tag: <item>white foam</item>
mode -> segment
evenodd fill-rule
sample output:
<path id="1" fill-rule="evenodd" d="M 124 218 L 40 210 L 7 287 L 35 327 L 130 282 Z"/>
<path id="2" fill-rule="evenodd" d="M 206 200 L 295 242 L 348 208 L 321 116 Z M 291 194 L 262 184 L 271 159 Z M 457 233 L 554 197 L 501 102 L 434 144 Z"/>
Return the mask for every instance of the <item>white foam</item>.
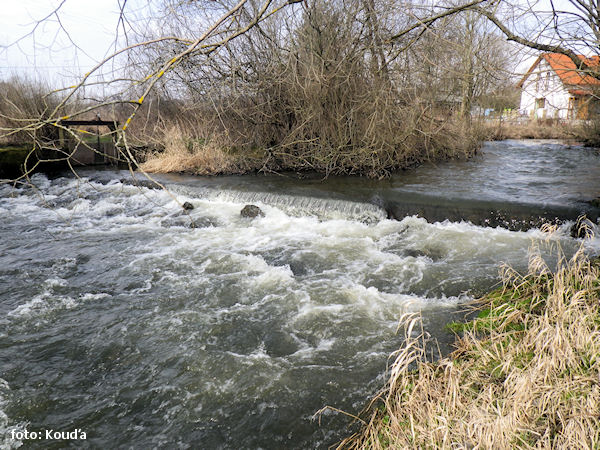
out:
<path id="1" fill-rule="evenodd" d="M 291 357 L 296 359 L 305 360 L 310 360 L 314 358 L 316 354 L 321 353 L 325 353 L 331 351 L 337 340 L 336 338 L 323 338 L 318 341 L 316 345 L 313 346 L 309 345 L 304 345 L 290 356 Z"/>
<path id="2" fill-rule="evenodd" d="M 291 283 L 293 279 L 293 274 L 288 265 L 282 267 L 271 267 L 266 271 L 259 275 L 253 279 L 253 283 L 258 287 L 264 289 L 273 288 L 287 284 Z"/>
<path id="3" fill-rule="evenodd" d="M 386 214 L 383 209 L 373 204 L 356 202 L 347 200 L 324 198 L 306 197 L 266 192 L 239 191 L 223 189 L 199 188 L 177 185 L 169 185 L 167 189 L 189 197 L 213 200 L 240 205 L 251 203 L 264 207 L 269 205 L 280 209 L 293 216 L 303 216 L 312 215 L 324 219 L 347 219 L 371 222 L 376 222 L 385 218 Z"/>
<path id="4" fill-rule="evenodd" d="M 74 299 L 68 296 L 54 296 L 48 293 L 46 293 L 34 297 L 29 301 L 24 304 L 20 305 L 8 313 L 7 316 L 13 318 L 25 318 L 44 315 L 52 311 L 63 309 L 71 309 L 77 306 L 78 302 Z"/>
<path id="5" fill-rule="evenodd" d="M 19 317 L 30 316 L 33 311 L 43 310 L 41 309 L 46 306 L 47 302 L 45 297 L 40 295 L 35 297 L 29 301 L 24 304 L 20 305 L 16 308 L 7 314 L 8 317 Z"/>
<path id="6" fill-rule="evenodd" d="M 235 279 L 249 299 L 245 308 L 257 308 L 268 300 L 267 294 L 294 296 L 300 315 L 319 312 L 332 318 L 349 307 L 376 320 L 388 320 L 389 316 L 408 308 L 422 308 L 437 304 L 451 304 L 459 298 L 444 299 L 442 293 L 429 296 L 410 295 L 414 287 L 436 271 L 446 280 L 473 278 L 497 270 L 499 260 L 511 263 L 525 260 L 530 243 L 546 239 L 546 235 L 535 229 L 525 233 L 479 227 L 463 222 L 445 222 L 430 224 L 421 218 L 407 217 L 400 222 L 379 218 L 376 222 L 368 224 L 353 219 L 362 209 L 377 211 L 376 207 L 353 203 L 321 200 L 310 201 L 290 196 L 260 196 L 265 217 L 248 220 L 240 217 L 241 201 L 251 198 L 230 193 L 194 198 L 189 196 L 197 191 L 176 193 L 179 202 L 191 201 L 196 208 L 189 213 L 192 219 L 212 218 L 219 226 L 193 229 L 178 227 L 168 229 L 160 224 L 165 218 L 182 218 L 181 206 L 167 192 L 128 185 L 113 180 L 106 185 L 91 181 L 57 180 L 50 182 L 42 176 L 40 188 L 66 200 L 63 206 L 51 210 L 36 196 L 3 197 L 2 201 L 23 209 L 14 210 L 58 233 L 98 234 L 143 233 L 149 237 L 130 252 L 126 269 L 142 279 L 144 284 L 131 292 L 138 293 L 149 292 L 158 284 L 202 286 L 210 293 L 215 283 Z M 66 287 L 66 281 L 55 278 L 46 280 L 45 291 L 11 311 L 10 316 L 27 316 L 58 308 L 73 308 L 80 302 L 101 300 L 105 294 L 86 294 L 75 299 L 53 293 L 57 289 Z M 334 215 L 297 216 L 290 208 L 316 207 L 319 203 L 325 210 L 338 208 Z M 55 272 L 76 266 L 75 258 L 61 261 Z M 560 233 L 556 240 L 567 240 L 566 235 Z M 350 213 L 346 218 L 338 216 L 340 211 Z M 237 303 L 247 303 L 243 297 Z"/>
<path id="7" fill-rule="evenodd" d="M 86 293 L 84 294 L 80 294 L 79 299 L 84 302 L 89 301 L 101 300 L 110 297 L 110 295 L 106 293 L 95 293 L 97 294 L 90 293 Z"/>
<path id="8" fill-rule="evenodd" d="M 15 319 L 20 318 L 40 317 L 50 312 L 63 309 L 72 309 L 79 306 L 83 302 L 95 301 L 104 299 L 111 296 L 105 293 L 86 293 L 80 294 L 76 300 L 69 296 L 56 294 L 55 289 L 68 286 L 67 281 L 61 278 L 48 278 L 42 285 L 45 289 L 40 293 L 7 313 L 7 317 Z"/>
<path id="9" fill-rule="evenodd" d="M 8 402 L 7 398 L 10 392 L 10 388 L 7 382 L 0 378 L 0 448 L 4 450 L 15 449 L 20 447 L 24 444 L 21 440 L 13 439 L 13 432 L 25 432 L 27 424 L 25 423 L 15 423 L 11 421 L 5 411 L 6 406 Z"/>

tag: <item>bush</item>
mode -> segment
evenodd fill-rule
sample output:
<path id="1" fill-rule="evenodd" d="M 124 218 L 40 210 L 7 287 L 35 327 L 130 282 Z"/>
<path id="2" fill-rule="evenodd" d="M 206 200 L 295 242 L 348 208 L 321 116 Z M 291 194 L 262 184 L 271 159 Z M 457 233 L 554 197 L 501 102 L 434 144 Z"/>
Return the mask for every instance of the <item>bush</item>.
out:
<path id="1" fill-rule="evenodd" d="M 0 144 L 20 144 L 37 142 L 44 143 L 52 142 L 58 139 L 58 127 L 40 124 L 49 118 L 54 109 L 58 104 L 58 100 L 53 96 L 48 94 L 51 90 L 47 84 L 40 82 L 35 82 L 19 78 L 13 78 L 6 82 L 0 82 Z"/>
<path id="2" fill-rule="evenodd" d="M 263 167 L 272 170 L 314 170 L 326 174 L 359 174 L 382 178 L 395 170 L 412 166 L 427 160 L 469 156 L 477 150 L 481 139 L 475 130 L 437 112 L 436 97 L 431 91 L 416 95 L 416 89 L 406 89 L 380 61 L 375 63 L 377 51 L 373 47 L 373 36 L 363 28 L 357 27 L 357 10 L 346 10 L 344 5 L 331 2 L 315 2 L 304 13 L 298 23 L 277 25 L 286 28 L 285 41 L 272 43 L 276 35 L 266 38 L 257 31 L 241 45 L 231 47 L 232 60 L 226 62 L 240 69 L 223 72 L 224 61 L 219 60 L 214 67 L 190 63 L 182 66 L 180 79 L 190 79 L 190 71 L 200 71 L 185 87 L 192 98 L 185 106 L 185 114 L 162 116 L 168 125 L 179 125 L 184 121 L 195 123 L 185 131 L 211 142 L 219 135 L 219 143 L 226 152 L 232 149 L 242 155 L 254 154 L 258 148 L 264 153 Z"/>

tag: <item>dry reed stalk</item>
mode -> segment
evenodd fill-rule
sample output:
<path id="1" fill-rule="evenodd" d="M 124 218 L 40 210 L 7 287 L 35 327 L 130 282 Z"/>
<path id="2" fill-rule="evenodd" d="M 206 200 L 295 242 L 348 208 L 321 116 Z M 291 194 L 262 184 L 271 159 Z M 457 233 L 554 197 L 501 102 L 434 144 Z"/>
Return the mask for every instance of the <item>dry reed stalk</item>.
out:
<path id="1" fill-rule="evenodd" d="M 492 140 L 517 139 L 569 139 L 584 140 L 587 134 L 582 127 L 575 126 L 571 124 L 551 120 L 545 121 L 538 121 L 533 120 L 524 123 L 496 122 L 492 121 L 484 125 L 487 139 Z"/>
<path id="2" fill-rule="evenodd" d="M 239 159 L 226 153 L 223 148 L 214 140 L 207 141 L 189 138 L 183 130 L 175 125 L 166 130 L 163 137 L 164 151 L 156 154 L 150 155 L 140 168 L 146 172 L 160 173 L 177 172 L 188 172 L 200 175 L 209 175 L 235 173 L 242 171 Z"/>
<path id="3" fill-rule="evenodd" d="M 524 277 L 511 270 L 504 270 L 504 287 L 482 298 L 482 309 L 477 318 L 462 326 L 462 336 L 456 339 L 457 350 L 436 362 L 425 362 L 423 336 L 413 337 L 408 332 L 405 346 L 397 353 L 386 387 L 366 411 L 370 416 L 361 430 L 340 443 L 338 448 L 351 449 L 374 448 L 484 448 L 489 449 L 528 448 L 600 448 L 600 271 L 597 264 L 591 264 L 580 249 L 569 261 L 563 257 L 553 274 L 538 254 L 531 259 L 530 272 Z M 406 317 L 403 324 L 411 330 L 418 326 L 416 317 Z"/>

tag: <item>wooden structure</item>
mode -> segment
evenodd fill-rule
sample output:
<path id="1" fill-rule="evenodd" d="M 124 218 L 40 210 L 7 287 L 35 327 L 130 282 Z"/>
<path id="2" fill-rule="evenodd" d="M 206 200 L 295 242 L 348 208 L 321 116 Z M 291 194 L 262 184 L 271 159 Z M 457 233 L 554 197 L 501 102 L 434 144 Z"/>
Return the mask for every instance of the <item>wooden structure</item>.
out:
<path id="1" fill-rule="evenodd" d="M 66 127 L 78 126 L 97 127 L 96 141 L 76 141 L 73 139 L 65 139 L 64 133 L 64 129 L 59 128 L 59 133 L 60 147 L 72 153 L 71 161 L 75 165 L 112 164 L 117 164 L 119 160 L 119 154 L 116 146 L 115 139 L 119 124 L 117 121 L 112 121 L 102 120 L 99 116 L 93 120 L 61 120 L 60 124 Z M 102 142 L 99 130 L 100 127 L 106 127 L 113 133 L 113 137 L 110 142 Z"/>

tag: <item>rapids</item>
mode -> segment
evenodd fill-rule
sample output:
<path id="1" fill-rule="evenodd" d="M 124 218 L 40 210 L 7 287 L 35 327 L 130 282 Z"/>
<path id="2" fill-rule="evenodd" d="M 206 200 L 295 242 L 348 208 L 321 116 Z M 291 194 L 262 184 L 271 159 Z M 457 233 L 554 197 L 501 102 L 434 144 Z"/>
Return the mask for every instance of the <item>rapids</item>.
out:
<path id="1" fill-rule="evenodd" d="M 465 221 L 430 221 L 411 215 L 390 221 L 384 204 L 371 201 L 374 196 L 387 201 L 399 192 L 439 192 L 457 199 L 458 180 L 469 172 L 473 183 L 483 182 L 474 175 L 474 165 L 483 158 L 449 165 L 462 174 L 436 182 L 429 168 L 377 184 L 363 179 L 305 180 L 261 176 L 210 178 L 158 176 L 166 191 L 135 184 L 126 172 L 85 170 L 80 177 L 35 175 L 30 186 L 0 186 L 0 447 L 17 447 L 16 431 L 86 432 L 86 440 L 61 442 L 74 447 L 133 448 L 326 448 L 347 433 L 347 417 L 327 412 L 318 424 L 312 414 L 327 404 L 356 414 L 382 385 L 388 357 L 403 341 L 396 331 L 399 317 L 406 312 L 421 312 L 426 331 L 437 340 L 443 353 L 450 350 L 453 337 L 443 325 L 462 316 L 465 302 L 497 285 L 500 263 L 525 271 L 530 247 L 536 245 L 551 264 L 558 245 L 568 256 L 581 244 L 569 236 L 569 222 L 550 238 L 537 229 L 514 231 L 499 227 L 481 227 Z M 585 188 L 564 176 L 566 188 L 555 173 L 556 189 L 543 185 L 553 202 L 543 201 L 538 177 L 530 188 L 519 186 L 516 202 L 571 206 L 600 192 L 598 179 L 579 178 Z M 506 192 L 483 185 L 480 200 L 511 202 Z M 240 209 L 249 202 L 259 205 L 266 215 L 251 220 L 240 217 Z M 540 145 L 518 147 L 525 161 L 541 157 Z M 50 443 L 43 439 L 24 441 L 28 448 L 46 448 Z M 573 150 L 554 143 L 550 150 L 567 158 Z M 490 160 L 501 158 L 497 144 L 489 144 Z M 583 156 L 600 167 L 599 155 L 590 151 Z M 598 238 L 587 244 L 590 252 L 599 252 Z M 195 207 L 186 214 L 180 205 L 187 201 Z M 437 183 L 424 188 L 416 179 Z"/>

